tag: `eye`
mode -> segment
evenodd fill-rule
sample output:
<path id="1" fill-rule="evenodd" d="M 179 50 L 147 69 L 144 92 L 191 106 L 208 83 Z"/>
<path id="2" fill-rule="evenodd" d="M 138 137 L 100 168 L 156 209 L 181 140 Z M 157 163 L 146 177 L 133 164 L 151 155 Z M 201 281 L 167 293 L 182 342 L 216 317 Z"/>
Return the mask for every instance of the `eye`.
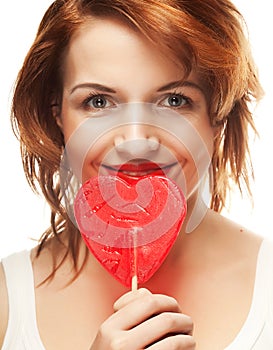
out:
<path id="1" fill-rule="evenodd" d="M 98 94 L 93 94 L 89 96 L 88 97 L 88 98 L 84 100 L 83 104 L 85 108 L 90 109 L 102 109 L 107 108 L 113 106 L 113 103 L 110 102 L 106 97 L 106 96 Z"/>
<path id="2" fill-rule="evenodd" d="M 94 108 L 102 108 L 106 107 L 107 103 L 106 99 L 104 97 L 98 96 L 97 97 L 93 97 L 90 101 L 91 103 Z"/>
<path id="3" fill-rule="evenodd" d="M 181 94 L 170 94 L 170 95 L 162 100 L 161 104 L 166 107 L 172 107 L 177 108 L 185 106 L 190 104 L 190 99 Z"/>

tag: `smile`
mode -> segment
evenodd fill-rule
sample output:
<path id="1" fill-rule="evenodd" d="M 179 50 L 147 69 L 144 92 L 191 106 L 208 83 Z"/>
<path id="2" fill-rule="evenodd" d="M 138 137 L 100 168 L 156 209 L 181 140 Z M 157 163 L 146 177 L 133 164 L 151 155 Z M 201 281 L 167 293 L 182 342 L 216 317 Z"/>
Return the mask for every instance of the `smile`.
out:
<path id="1" fill-rule="evenodd" d="M 128 177 L 131 178 L 139 178 L 144 176 L 153 175 L 157 175 L 166 176 L 169 170 L 177 164 L 177 162 L 172 163 L 168 164 L 158 164 L 153 162 L 141 161 L 131 161 L 133 162 L 128 162 L 121 165 L 112 165 L 100 164 L 109 174 L 120 176 L 124 178 Z"/>

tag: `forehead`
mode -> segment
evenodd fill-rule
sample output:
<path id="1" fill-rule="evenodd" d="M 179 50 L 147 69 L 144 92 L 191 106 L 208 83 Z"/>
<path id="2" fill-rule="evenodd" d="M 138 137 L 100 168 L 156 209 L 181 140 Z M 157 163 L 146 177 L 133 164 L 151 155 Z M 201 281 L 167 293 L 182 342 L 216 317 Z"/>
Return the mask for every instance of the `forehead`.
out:
<path id="1" fill-rule="evenodd" d="M 145 76 L 152 80 L 181 79 L 183 75 L 183 71 L 177 60 L 173 60 L 169 54 L 135 30 L 119 20 L 107 18 L 108 19 L 89 18 L 72 37 L 66 52 L 64 63 L 65 81 L 67 82 L 71 79 L 85 79 L 89 76 L 95 79 L 98 75 L 106 81 L 110 77 L 116 79 L 121 78 L 126 74 L 128 78 L 134 79 L 136 82 Z"/>

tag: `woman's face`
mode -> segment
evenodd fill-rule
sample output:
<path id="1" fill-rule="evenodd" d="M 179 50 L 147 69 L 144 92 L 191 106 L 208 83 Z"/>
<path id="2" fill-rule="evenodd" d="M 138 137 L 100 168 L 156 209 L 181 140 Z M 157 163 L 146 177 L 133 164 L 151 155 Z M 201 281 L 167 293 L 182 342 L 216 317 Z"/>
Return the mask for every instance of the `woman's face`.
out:
<path id="1" fill-rule="evenodd" d="M 59 121 L 71 159 L 82 182 L 98 174 L 117 174 L 124 178 L 135 179 L 148 174 L 164 173 L 177 182 L 182 181 L 187 198 L 191 195 L 199 185 L 201 178 L 208 168 L 213 148 L 213 132 L 209 122 L 207 110 L 206 92 L 197 75 L 193 73 L 184 81 L 182 68 L 140 34 L 119 21 L 112 19 L 90 19 L 71 39 L 66 55 L 63 67 L 63 95 L 61 116 Z"/>

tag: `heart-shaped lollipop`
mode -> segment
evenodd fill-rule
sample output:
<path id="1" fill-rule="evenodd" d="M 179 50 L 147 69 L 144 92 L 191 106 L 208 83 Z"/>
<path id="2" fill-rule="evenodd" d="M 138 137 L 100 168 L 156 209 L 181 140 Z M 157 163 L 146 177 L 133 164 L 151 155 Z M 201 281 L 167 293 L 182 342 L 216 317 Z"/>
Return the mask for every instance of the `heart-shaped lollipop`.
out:
<path id="1" fill-rule="evenodd" d="M 92 177 L 81 187 L 75 199 L 74 206 L 75 217 L 82 236 L 88 248 L 109 273 L 126 286 L 130 286 L 134 276 L 140 284 L 145 282 L 156 272 L 163 262 L 176 239 L 186 215 L 186 202 L 182 192 L 174 182 L 163 176 L 145 176 L 136 181 L 135 180 L 128 182 L 117 176 L 107 176 Z"/>

